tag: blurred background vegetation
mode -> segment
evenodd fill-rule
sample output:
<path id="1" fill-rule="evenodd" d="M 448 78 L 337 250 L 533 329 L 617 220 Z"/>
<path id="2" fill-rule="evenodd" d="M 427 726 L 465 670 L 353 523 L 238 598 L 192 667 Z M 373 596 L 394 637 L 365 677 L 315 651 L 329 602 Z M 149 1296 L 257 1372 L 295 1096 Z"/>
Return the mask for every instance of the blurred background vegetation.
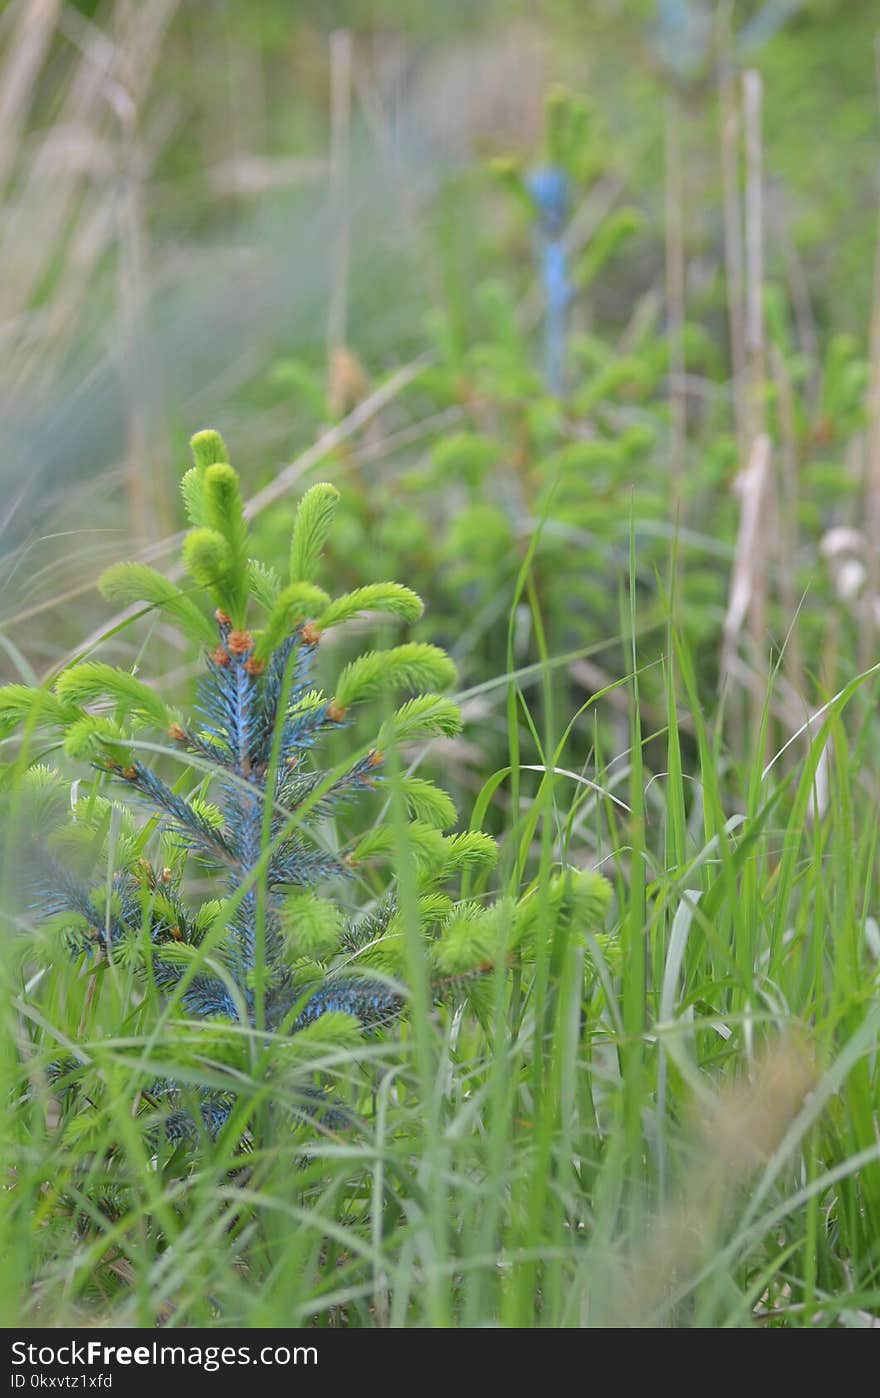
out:
<path id="1" fill-rule="evenodd" d="M 473 793 L 508 738 L 497 677 L 549 654 L 569 657 L 556 688 L 557 722 L 628 669 L 620 602 L 633 541 L 645 713 L 660 712 L 667 590 L 674 584 L 702 684 L 729 694 L 727 736 L 744 756 L 775 666 L 780 675 L 769 701 L 770 738 L 783 742 L 874 653 L 880 598 L 880 393 L 880 280 L 875 270 L 878 110 L 876 7 L 823 0 L 612 0 L 427 4 L 127 0 L 90 4 L 19 0 L 0 19 L 0 302 L 0 457 L 3 473 L 0 633 L 6 679 L 44 674 L 107 623 L 94 580 L 102 565 L 135 556 L 168 565 L 181 523 L 176 488 L 191 429 L 210 422 L 232 443 L 263 550 L 285 549 L 297 491 L 314 479 L 334 479 L 346 499 L 333 562 L 341 587 L 390 576 L 412 583 L 429 604 L 420 634 L 451 649 L 483 733 L 478 747 L 462 741 L 456 780 Z M 562 235 L 572 286 L 564 333 L 564 385 L 546 382 L 540 222 L 521 181 L 553 158 L 553 118 L 573 99 L 580 115 Z M 173 691 L 192 671 L 168 643 L 165 682 Z M 610 698 L 612 747 L 626 739 L 626 702 Z M 534 589 L 509 616 L 527 557 Z M 128 632 L 106 644 L 128 655 Z"/>
<path id="2" fill-rule="evenodd" d="M 585 1158 L 608 1148 L 607 1218 L 615 1217 L 619 1163 L 663 1159 L 666 1126 L 700 1076 L 753 1055 L 754 1006 L 781 1028 L 808 1024 L 828 1059 L 845 1045 L 814 1106 L 835 1100 L 801 1172 L 813 1191 L 783 1240 L 774 1214 L 760 1235 L 763 1253 L 729 1313 L 713 1291 L 703 1313 L 751 1323 L 784 1241 L 804 1275 L 780 1294 L 810 1308 L 850 1289 L 876 1311 L 880 1178 L 876 1161 L 876 693 L 853 678 L 876 664 L 880 611 L 880 308 L 877 0 L 449 0 L 15 0 L 0 9 L 0 662 L 3 680 L 42 681 L 100 639 L 102 659 L 139 666 L 144 632 L 109 615 L 95 580 L 109 563 L 140 557 L 173 572 L 183 520 L 176 492 L 192 431 L 213 425 L 230 443 L 262 557 L 283 556 L 302 487 L 324 478 L 343 493 L 326 584 L 333 592 L 388 577 L 413 586 L 428 605 L 412 636 L 446 646 L 459 666 L 465 733 L 431 755 L 462 814 L 500 837 L 511 893 L 558 861 L 607 870 L 614 882 L 621 950 L 620 1016 L 609 974 L 583 1022 L 621 1051 L 621 1082 L 597 1055 L 599 1115 L 588 1102 Z M 511 1095 L 509 1164 L 533 1199 L 554 1173 L 527 1131 L 535 1102 Z M 559 227 L 528 191 L 529 176 L 558 162 L 558 123 L 571 118 L 577 129 Z M 198 666 L 154 617 L 149 674 L 176 701 Z M 568 271 L 561 383 L 547 382 L 549 268 L 560 251 Z M 510 1233 L 516 1246 L 570 1248 L 569 1214 L 560 1207 L 550 1232 L 538 1210 Z M 694 1035 L 694 1072 L 668 1084 L 663 1033 L 675 1016 Z M 474 1150 L 456 1177 L 486 1178 L 467 1085 L 458 1148 Z M 528 1273 L 508 1315 L 531 1324 L 534 1300 Z M 411 1267 L 407 1241 L 395 1264 L 405 1316 Z M 546 799 L 547 764 L 579 793 Z M 826 1207 L 820 1169 L 849 1183 Z M 684 953 L 698 889 L 709 906 Z M 574 1155 L 563 1131 L 556 1161 L 565 1179 Z M 253 1316 L 249 1280 L 229 1314 Z M 594 1204 L 587 1166 L 571 1197 Z M 567 1281 L 546 1314 L 569 1316 Z M 334 1272 L 317 1229 L 314 1266 Z M 481 1279 L 467 1316 L 486 1319 Z M 422 1099 L 415 1093 L 410 1131 L 420 1141 Z"/>
<path id="3" fill-rule="evenodd" d="M 554 81 L 586 94 L 595 112 L 596 169 L 580 211 L 584 242 L 615 207 L 636 208 L 639 230 L 594 281 L 573 328 L 592 338 L 592 359 L 664 339 L 667 317 L 670 120 L 674 126 L 688 376 L 686 489 L 712 514 L 727 501 L 738 462 L 717 430 L 732 434 L 719 72 L 737 107 L 739 70 L 756 64 L 762 76 L 764 296 L 797 393 L 796 462 L 827 494 L 803 503 L 814 532 L 801 562 L 813 562 L 822 527 L 858 521 L 857 485 L 843 467 L 864 398 L 875 241 L 877 100 L 874 54 L 877 7 L 817 0 L 542 3 L 290 3 L 286 0 L 128 0 L 93 4 L 19 0 L 0 18 L 0 181 L 2 262 L 0 386 L 6 634 L 52 650 L 69 618 L 55 603 L 92 577 L 97 563 L 152 545 L 178 527 L 174 486 L 190 428 L 213 421 L 235 445 L 248 487 L 256 491 L 397 369 L 435 348 L 441 319 L 460 349 L 502 333 L 485 321 L 481 285 L 500 281 L 519 310 L 527 361 L 539 365 L 531 231 L 520 210 L 485 173 L 490 158 L 504 154 L 532 164 L 540 153 L 544 95 Z M 459 412 L 468 417 L 467 386 L 460 383 L 439 400 L 400 394 L 362 430 L 347 434 L 332 471 L 361 473 L 401 504 L 408 472 Z M 666 366 L 656 361 L 637 393 L 660 435 L 638 466 L 638 482 L 662 488 L 670 446 L 662 439 Z M 830 407 L 822 396 L 834 375 L 847 381 Z M 90 616 L 94 598 L 82 594 L 76 614 Z M 701 433 L 710 414 L 714 433 L 708 454 Z M 329 384 L 328 351 L 339 353 Z"/>

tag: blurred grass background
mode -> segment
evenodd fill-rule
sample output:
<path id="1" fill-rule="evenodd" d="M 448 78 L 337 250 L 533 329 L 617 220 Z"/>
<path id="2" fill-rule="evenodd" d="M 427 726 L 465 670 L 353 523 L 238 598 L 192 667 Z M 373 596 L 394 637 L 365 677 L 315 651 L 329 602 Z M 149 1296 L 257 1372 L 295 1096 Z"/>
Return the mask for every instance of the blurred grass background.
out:
<path id="1" fill-rule="evenodd" d="M 334 232 L 332 128 L 333 31 L 344 30 L 351 40 L 345 170 L 337 173 L 348 231 L 344 259 L 345 336 L 372 382 L 423 349 L 425 310 L 452 301 L 466 315 L 468 294 L 511 243 L 511 217 L 479 183 L 479 162 L 501 152 L 531 160 L 540 136 L 542 97 L 551 79 L 565 81 L 594 99 L 609 148 L 608 198 L 636 202 L 648 220 L 638 248 L 596 292 L 594 314 L 606 333 L 621 332 L 640 303 L 663 288 L 665 170 L 663 109 L 671 93 L 680 105 L 689 314 L 724 344 L 723 238 L 715 32 L 724 5 L 654 3 L 381 5 L 186 3 L 63 4 L 34 1 L 4 8 L 0 166 L 2 209 L 2 445 L 6 540 L 32 537 L 34 517 L 91 529 L 102 557 L 157 539 L 174 526 L 173 489 L 183 438 L 192 422 L 215 420 L 231 434 L 240 425 L 254 480 L 265 478 L 301 446 L 294 414 L 268 383 L 277 359 L 300 355 L 319 363 L 326 347 L 339 254 Z M 761 17 L 770 37 L 743 44 L 742 62 L 759 55 L 763 77 L 768 277 L 792 289 L 804 335 L 815 339 L 846 331 L 865 343 L 874 247 L 877 103 L 873 65 L 875 8 L 818 1 L 796 5 L 730 6 L 733 31 L 747 35 Z M 76 574 L 75 557 L 64 568 L 53 545 L 49 576 Z"/>

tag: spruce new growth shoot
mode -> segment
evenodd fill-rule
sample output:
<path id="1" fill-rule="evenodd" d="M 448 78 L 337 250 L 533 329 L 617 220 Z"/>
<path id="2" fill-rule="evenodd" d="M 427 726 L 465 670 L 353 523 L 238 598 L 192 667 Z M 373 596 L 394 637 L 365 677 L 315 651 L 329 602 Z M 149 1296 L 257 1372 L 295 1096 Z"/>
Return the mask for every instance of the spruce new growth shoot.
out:
<path id="1" fill-rule="evenodd" d="M 544 378 L 548 392 L 560 398 L 567 392 L 566 373 L 568 314 L 573 299 L 590 285 L 603 265 L 625 239 L 638 229 L 640 220 L 635 210 L 623 208 L 608 216 L 592 238 L 588 247 L 572 267 L 568 236 L 575 198 L 595 182 L 604 165 L 603 146 L 589 102 L 555 86 L 547 96 L 545 116 L 545 149 L 543 162 L 524 174 L 515 161 L 505 158 L 494 161 L 495 172 L 513 192 L 534 224 L 539 276 L 545 303 L 544 350 Z"/>
<path id="2" fill-rule="evenodd" d="M 364 653 L 342 666 L 329 693 L 319 687 L 316 670 L 326 632 L 357 617 L 383 614 L 398 626 L 415 622 L 423 612 L 419 598 L 401 583 L 375 583 L 332 599 L 319 582 L 322 552 L 339 496 L 330 484 L 316 484 L 302 497 L 295 516 L 286 575 L 252 557 L 238 479 L 219 434 L 205 430 L 192 439 L 194 465 L 183 478 L 182 491 L 191 526 L 182 550 L 190 583 L 180 588 L 142 564 L 117 564 L 100 581 L 105 598 L 160 614 L 201 649 L 205 668 L 191 718 L 170 710 L 157 691 L 133 673 L 90 658 L 62 672 L 50 688 L 0 688 L 0 725 L 24 727 L 23 764 L 40 729 L 61 730 L 66 757 L 96 771 L 91 787 L 80 779 L 72 821 L 69 782 L 55 767 L 32 765 L 18 790 L 42 836 L 32 856 L 31 909 L 89 967 L 128 971 L 155 994 L 141 998 L 174 1027 L 160 1037 L 170 1065 L 168 1076 L 143 1081 L 139 1110 L 173 1142 L 221 1131 L 240 1099 L 237 1080 L 254 1066 L 254 1045 L 283 1045 L 281 1073 L 291 1120 L 339 1124 L 349 1118 L 316 1073 L 331 1049 L 341 1055 L 400 1016 L 407 1004 L 405 942 L 394 874 L 406 859 L 435 1002 L 468 988 L 476 975 L 535 954 L 534 900 L 454 903 L 448 891 L 457 875 L 492 864 L 495 842 L 478 830 L 444 835 L 457 816 L 448 795 L 420 775 L 386 776 L 390 750 L 456 734 L 462 721 L 456 704 L 442 693 L 456 681 L 453 663 L 437 646 L 411 641 Z M 607 884 L 596 876 L 569 871 L 558 880 L 555 909 L 578 923 L 595 922 L 606 902 Z M 75 1054 L 52 1065 L 57 1084 L 75 1090 L 85 1069 Z M 322 766 L 322 747 L 343 729 L 352 740 L 348 758 Z M 346 838 L 346 811 L 359 797 L 373 802 L 368 820 Z M 196 1074 L 182 1084 L 179 1063 L 202 1063 L 211 1058 L 211 1086 Z M 190 886 L 197 879 L 213 896 L 194 906 Z M 372 700 L 383 720 L 370 729 L 365 720 Z M 253 1127 L 237 1114 L 240 1135 Z"/>

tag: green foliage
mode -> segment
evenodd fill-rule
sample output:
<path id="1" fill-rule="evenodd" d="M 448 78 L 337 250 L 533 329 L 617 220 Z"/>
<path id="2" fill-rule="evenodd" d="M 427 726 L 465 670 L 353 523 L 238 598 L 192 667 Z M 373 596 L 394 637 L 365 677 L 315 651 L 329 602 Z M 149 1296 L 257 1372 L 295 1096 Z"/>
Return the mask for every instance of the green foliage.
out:
<path id="1" fill-rule="evenodd" d="M 167 614 L 180 628 L 189 639 L 208 644 L 213 642 L 214 629 L 210 621 L 192 599 L 161 574 L 147 565 L 132 563 L 122 563 L 110 568 L 102 576 L 100 586 L 104 598 L 127 605 L 142 602 Z"/>
<path id="2" fill-rule="evenodd" d="M 236 472 L 226 463 L 215 463 L 205 469 L 202 484 L 203 510 L 207 525 L 225 542 L 225 562 L 223 570 L 226 608 L 236 624 L 244 624 L 249 588 L 247 548 L 247 529 L 243 514 L 243 505 Z"/>
<path id="3" fill-rule="evenodd" d="M 183 475 L 181 489 L 188 519 L 193 526 L 202 526 L 208 523 L 204 484 L 206 471 L 213 465 L 228 462 L 228 452 L 221 435 L 212 429 L 208 429 L 193 436 L 190 443 L 195 465 Z"/>
<path id="4" fill-rule="evenodd" d="M 423 613 L 423 605 L 420 598 L 408 588 L 396 583 L 370 584 L 334 600 L 316 619 L 316 626 L 322 630 L 342 623 L 362 614 L 370 612 L 383 612 L 409 622 L 417 621 Z"/>
<path id="5" fill-rule="evenodd" d="M 187 569 L 196 584 L 211 595 L 220 609 L 226 611 L 237 594 L 238 586 L 233 569 L 233 563 L 226 540 L 218 531 L 205 527 L 200 527 L 191 531 L 184 540 L 183 555 Z"/>
<path id="6" fill-rule="evenodd" d="M 36 725 L 43 723 L 64 723 L 70 716 L 71 710 L 56 693 L 44 689 L 18 684 L 8 684 L 0 688 L 0 729 L 7 734 L 23 723 L 30 722 Z"/>
<path id="7" fill-rule="evenodd" d="M 55 691 L 62 704 L 72 707 L 82 707 L 101 698 L 110 698 L 121 712 L 161 727 L 167 727 L 171 720 L 170 712 L 158 694 L 148 686 L 131 675 L 106 663 L 90 661 L 75 666 L 63 672 L 55 684 Z"/>
<path id="8" fill-rule="evenodd" d="M 436 689 L 450 687 L 456 679 L 455 665 L 439 648 L 431 644 L 412 642 L 384 652 L 370 652 L 349 663 L 342 671 L 336 686 L 335 703 L 343 711 L 347 710 L 352 704 L 381 693 L 402 688 L 419 689 Z"/>
<path id="9" fill-rule="evenodd" d="M 69 791 L 66 783 L 56 769 L 43 763 L 38 763 L 24 772 L 21 779 L 20 793 L 23 818 L 36 828 L 48 828 L 56 824 L 69 804 Z"/>
<path id="10" fill-rule="evenodd" d="M 400 782 L 408 809 L 413 818 L 427 825 L 432 825 L 441 830 L 448 828 L 455 824 L 456 818 L 455 806 L 446 792 L 425 779 L 416 777 L 406 777 Z"/>
<path id="11" fill-rule="evenodd" d="M 505 955 L 506 946 L 502 930 L 505 922 L 511 915 L 511 908 L 502 906 L 486 910 L 480 903 L 461 903 L 445 923 L 442 937 L 432 946 L 432 960 L 438 971 L 448 975 L 464 975 L 494 964 Z"/>
<path id="12" fill-rule="evenodd" d="M 367 833 L 354 849 L 354 859 L 358 862 L 368 862 L 381 856 L 394 857 L 404 852 L 412 854 L 418 866 L 421 878 L 426 881 L 446 880 L 459 873 L 493 864 L 497 857 L 497 846 L 490 836 L 478 831 L 467 831 L 445 837 L 433 824 L 417 819 L 408 823 L 402 833 L 391 827 L 377 827 Z"/>
<path id="13" fill-rule="evenodd" d="M 503 455 L 504 447 L 499 441 L 476 432 L 459 432 L 444 438 L 436 444 L 432 451 L 432 461 L 433 473 L 438 482 L 466 482 L 470 487 L 478 486 L 487 472 L 496 466 Z"/>
<path id="14" fill-rule="evenodd" d="M 556 928 L 580 941 L 586 932 L 592 933 L 603 922 L 611 901 L 612 889 L 607 880 L 593 871 L 568 869 L 546 880 L 522 899 L 516 910 L 510 946 L 520 946 L 525 940 L 534 944 L 536 932 L 548 917 Z"/>
<path id="15" fill-rule="evenodd" d="M 593 284 L 609 260 L 620 251 L 628 240 L 643 231 L 645 227 L 645 218 L 639 209 L 634 207 L 623 207 L 612 212 L 576 262 L 573 274 L 574 285 L 580 290 L 586 290 Z"/>
<path id="16" fill-rule="evenodd" d="M 114 761 L 123 762 L 131 760 L 126 731 L 110 718 L 88 714 L 82 714 L 75 718 L 68 716 L 64 719 L 64 747 L 67 755 L 77 761 L 101 763 L 111 754 Z"/>
<path id="17" fill-rule="evenodd" d="M 344 921 L 338 906 L 329 899 L 320 897 L 307 889 L 286 897 L 281 912 L 283 930 L 290 950 L 297 955 L 322 960 L 329 959 L 340 950 L 344 928 Z"/>
<path id="18" fill-rule="evenodd" d="M 312 580 L 326 541 L 339 500 L 339 493 L 332 485 L 320 483 L 313 486 L 300 500 L 295 516 L 290 551 L 290 579 L 292 583 Z"/>
<path id="19" fill-rule="evenodd" d="M 423 694 L 412 699 L 402 706 L 389 718 L 385 720 L 379 732 L 378 741 L 380 749 L 385 749 L 395 743 L 410 742 L 435 736 L 452 737 L 460 731 L 462 721 L 459 708 L 453 701 L 434 694 Z"/>
<path id="20" fill-rule="evenodd" d="M 271 612 L 282 590 L 282 580 L 278 572 L 273 566 L 254 559 L 249 559 L 248 574 L 251 593 L 262 608 L 267 611 Z"/>
<path id="21" fill-rule="evenodd" d="M 330 602 L 329 595 L 312 583 L 302 581 L 292 583 L 283 588 L 273 597 L 261 589 L 261 595 L 269 611 L 265 625 L 257 639 L 255 654 L 258 659 L 265 660 L 290 633 L 294 626 L 309 616 L 324 612 Z"/>

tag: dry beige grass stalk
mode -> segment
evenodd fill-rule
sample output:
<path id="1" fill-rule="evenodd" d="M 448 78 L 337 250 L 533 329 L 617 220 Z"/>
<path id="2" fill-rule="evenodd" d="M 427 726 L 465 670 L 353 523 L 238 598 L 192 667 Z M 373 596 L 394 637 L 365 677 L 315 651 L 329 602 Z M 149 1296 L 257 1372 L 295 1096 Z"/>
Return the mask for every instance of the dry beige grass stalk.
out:
<path id="1" fill-rule="evenodd" d="M 131 512 L 136 536 L 143 541 L 155 533 L 148 521 L 157 511 L 157 485 L 149 476 L 149 366 L 146 358 L 143 309 L 149 291 L 144 184 L 157 153 L 153 133 L 145 134 L 139 119 L 178 0 L 118 0 L 102 12 L 100 25 L 54 0 L 33 0 L 19 4 L 0 71 L 0 254 L 5 269 L 0 291 L 0 409 L 15 413 L 51 400 L 66 363 L 110 256 L 117 266 L 117 331 L 126 386 L 127 460 Z M 48 94 L 42 78 L 51 60 L 55 91 Z"/>
<path id="2" fill-rule="evenodd" d="M 612 1323 L 629 1326 L 663 1324 L 671 1321 L 669 1297 L 683 1285 L 712 1251 L 744 1188 L 780 1146 L 788 1127 L 818 1079 L 809 1047 L 793 1038 L 771 1043 L 755 1060 L 749 1074 L 729 1082 L 697 1106 L 692 1127 L 693 1138 L 677 1197 L 659 1212 L 643 1246 L 634 1246 L 613 1285 Z"/>
<path id="3" fill-rule="evenodd" d="M 669 398 L 671 425 L 669 487 L 670 514 L 675 525 L 679 526 L 685 468 L 687 421 L 686 373 L 684 336 L 685 314 L 684 174 L 682 151 L 682 112 L 679 97 L 673 91 L 666 99 L 666 278 L 667 338 L 669 349 Z"/>
<path id="4" fill-rule="evenodd" d="M 737 478 L 734 487 L 740 500 L 740 517 L 729 589 L 728 604 L 723 631 L 722 672 L 726 678 L 733 674 L 733 663 L 744 628 L 750 617 L 754 621 L 756 610 L 756 591 L 766 586 L 766 514 L 770 492 L 772 463 L 772 448 L 769 436 L 762 432 L 754 439 L 748 464 Z M 759 672 L 755 671 L 755 693 L 764 696 L 767 688 Z"/>
<path id="5" fill-rule="evenodd" d="M 352 39 L 350 31 L 340 28 L 330 36 L 331 140 L 329 159 L 329 193 L 332 240 L 330 255 L 329 299 L 327 337 L 328 377 L 328 398 L 335 417 L 344 410 L 348 396 L 340 397 L 337 363 L 347 346 L 347 323 L 350 247 L 350 219 L 349 174 L 352 77 Z"/>
<path id="6" fill-rule="evenodd" d="M 720 8 L 717 39 L 719 55 L 718 74 L 720 113 L 720 146 L 723 205 L 725 267 L 727 290 L 727 307 L 736 425 L 741 468 L 748 459 L 748 446 L 745 398 L 746 366 L 744 305 L 744 280 L 743 218 L 739 176 L 739 142 L 741 125 L 730 50 L 731 5 L 728 1 Z"/>

